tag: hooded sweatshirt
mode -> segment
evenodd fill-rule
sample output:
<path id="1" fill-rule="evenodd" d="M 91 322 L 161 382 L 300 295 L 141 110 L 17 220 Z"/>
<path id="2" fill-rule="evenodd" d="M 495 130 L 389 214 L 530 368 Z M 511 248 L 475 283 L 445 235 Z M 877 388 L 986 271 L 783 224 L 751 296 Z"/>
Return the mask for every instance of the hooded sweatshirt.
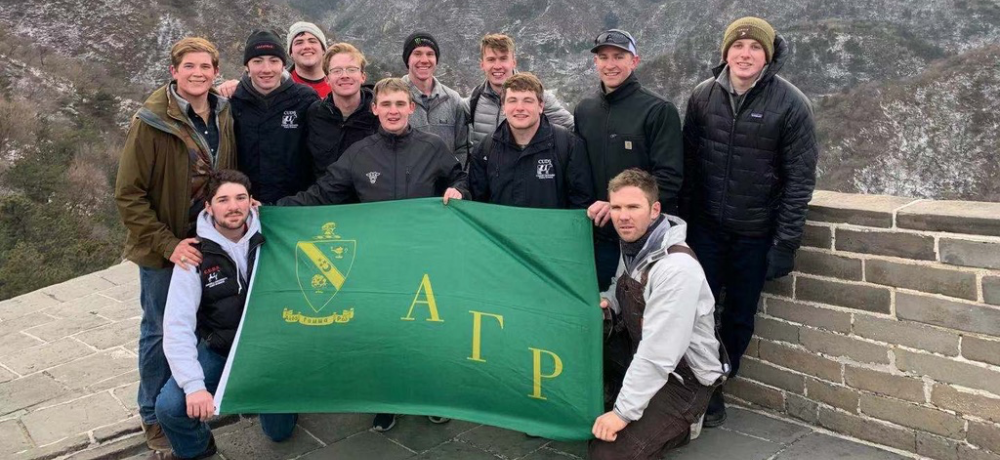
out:
<path id="1" fill-rule="evenodd" d="M 198 359 L 197 347 L 199 339 L 196 333 L 198 311 L 202 301 L 202 279 L 200 271 L 192 268 L 187 270 L 174 266 L 168 293 L 163 322 L 163 349 L 173 376 L 179 387 L 187 394 L 205 389 L 205 376 Z M 197 222 L 197 236 L 201 239 L 211 240 L 222 248 L 237 267 L 240 293 L 248 288 L 248 253 L 253 236 L 260 232 L 260 225 L 257 212 L 251 209 L 247 222 L 247 231 L 238 242 L 233 242 L 218 232 L 214 225 L 213 218 L 204 210 L 199 214 Z"/>
<path id="2" fill-rule="evenodd" d="M 674 216 L 664 215 L 667 221 L 655 228 L 644 246 L 632 261 L 628 276 L 640 281 L 643 271 L 650 269 L 643 295 L 647 305 L 643 314 L 642 339 L 624 378 L 623 384 L 614 406 L 615 413 L 627 421 L 639 420 L 652 398 L 666 383 L 684 357 L 700 384 L 708 386 L 724 375 L 719 353 L 720 345 L 715 335 L 714 298 L 699 262 L 686 253 L 668 254 L 668 247 L 679 244 L 686 246 L 686 222 Z M 625 261 L 620 259 L 619 266 L 610 288 L 602 294 L 616 313 L 621 311 L 615 294 L 616 281 L 626 270 Z"/>

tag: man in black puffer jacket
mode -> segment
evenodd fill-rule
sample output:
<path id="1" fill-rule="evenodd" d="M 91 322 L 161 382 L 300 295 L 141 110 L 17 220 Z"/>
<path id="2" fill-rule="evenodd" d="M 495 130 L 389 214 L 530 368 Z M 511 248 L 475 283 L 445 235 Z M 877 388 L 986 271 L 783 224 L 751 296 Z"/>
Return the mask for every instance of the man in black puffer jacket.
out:
<path id="1" fill-rule="evenodd" d="M 248 38 L 244 58 L 247 74 L 241 80 L 231 100 L 237 145 L 237 168 L 249 177 L 255 188 L 255 198 L 265 204 L 271 204 L 278 199 L 305 189 L 313 182 L 311 163 L 305 142 L 307 108 L 319 97 L 312 88 L 283 77 L 282 73 L 287 59 L 282 42 L 271 32 L 257 31 Z"/>
<path id="2" fill-rule="evenodd" d="M 685 176 L 681 194 L 681 214 L 690 224 L 688 243 L 697 254 L 716 299 L 725 290 L 720 333 L 732 362 L 731 376 L 735 376 L 754 329 L 754 317 L 764 281 L 784 276 L 793 269 L 794 254 L 800 244 L 808 206 L 814 187 L 818 150 L 810 102 L 795 86 L 777 75 L 788 56 L 788 43 L 763 19 L 747 17 L 734 22 L 726 29 L 722 49 L 723 63 L 713 70 L 714 77 L 696 86 L 689 100 L 684 124 Z M 709 427 L 721 425 L 726 417 L 721 388 L 713 395 L 704 424 Z"/>

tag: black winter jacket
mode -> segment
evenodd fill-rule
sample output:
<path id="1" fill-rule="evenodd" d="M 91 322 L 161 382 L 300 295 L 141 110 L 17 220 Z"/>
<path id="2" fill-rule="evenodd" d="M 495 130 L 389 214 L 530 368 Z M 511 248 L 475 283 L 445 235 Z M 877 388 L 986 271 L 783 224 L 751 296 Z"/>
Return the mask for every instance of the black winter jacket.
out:
<path id="1" fill-rule="evenodd" d="M 793 250 L 799 247 L 808 206 L 814 188 L 818 149 L 810 102 L 795 86 L 777 75 L 788 58 L 788 43 L 780 36 L 775 39 L 775 52 L 772 62 L 755 86 L 748 91 L 735 115 L 728 91 L 716 80 L 726 67 L 724 63 L 713 70 L 715 77 L 698 84 L 689 99 L 684 126 L 685 154 L 685 175 L 682 216 L 692 222 L 751 237 L 773 237 L 776 243 Z"/>
<path id="2" fill-rule="evenodd" d="M 373 93 L 371 87 L 361 87 L 361 102 L 357 109 L 345 119 L 340 111 L 334 104 L 332 91 L 326 98 L 313 102 L 307 111 L 306 143 L 312 159 L 313 175 L 318 178 L 324 173 L 329 165 L 337 161 L 344 152 L 354 143 L 377 132 L 379 125 L 378 118 L 371 112 L 371 104 L 373 100 Z"/>
<path id="3" fill-rule="evenodd" d="M 313 182 L 312 163 L 305 145 L 307 117 L 306 112 L 310 105 L 319 98 L 317 93 L 311 88 L 288 79 L 266 96 L 261 96 L 252 86 L 249 77 L 244 76 L 231 99 L 238 153 L 237 162 L 238 169 L 246 174 L 251 181 L 253 197 L 268 205 L 279 199 L 305 189 Z"/>
<path id="4" fill-rule="evenodd" d="M 443 195 L 447 188 L 452 187 L 460 191 L 466 200 L 470 197 L 467 185 L 467 175 L 453 154 L 438 136 L 408 127 L 407 132 L 401 135 L 391 134 L 379 128 L 377 133 L 353 144 L 313 185 L 303 192 L 279 200 L 277 204 L 282 206 L 307 205 L 325 205 L 358 202 L 372 202 L 413 198 L 423 198 Z"/>
<path id="5" fill-rule="evenodd" d="M 237 329 L 242 317 L 258 247 L 265 241 L 259 232 L 251 237 L 248 248 L 246 279 L 241 279 L 236 264 L 219 244 L 207 238 L 202 238 L 200 246 L 203 258 L 199 268 L 202 286 L 202 295 L 197 314 L 196 335 L 206 342 L 210 348 L 223 356 L 227 356 L 234 342 Z"/>
<path id="6" fill-rule="evenodd" d="M 522 150 L 515 144 L 510 131 L 508 121 L 504 120 L 493 134 L 491 142 L 480 142 L 476 147 L 470 160 L 469 187 L 473 200 L 511 206 L 539 208 L 587 208 L 593 201 L 592 195 L 593 189 L 591 173 L 584 143 L 579 137 L 565 128 L 550 123 L 546 116 L 542 114 L 539 128 L 527 147 Z"/>
<path id="7" fill-rule="evenodd" d="M 675 106 L 657 95 L 643 88 L 633 72 L 623 84 L 610 94 L 603 92 L 603 83 L 598 93 L 581 101 L 574 111 L 575 130 L 586 142 L 587 151 L 592 170 L 595 200 L 608 201 L 607 185 L 612 178 L 625 169 L 636 167 L 649 172 L 656 178 L 660 195 L 659 199 L 664 213 L 676 214 L 678 195 L 682 182 L 683 166 L 683 147 L 679 115 Z M 617 238 L 610 222 L 597 232 L 603 236 Z"/>

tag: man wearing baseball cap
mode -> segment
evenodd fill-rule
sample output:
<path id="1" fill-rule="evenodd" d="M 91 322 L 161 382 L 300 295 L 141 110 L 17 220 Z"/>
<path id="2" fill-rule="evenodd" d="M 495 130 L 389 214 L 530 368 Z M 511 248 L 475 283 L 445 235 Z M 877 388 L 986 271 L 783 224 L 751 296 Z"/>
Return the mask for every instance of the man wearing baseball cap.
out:
<path id="1" fill-rule="evenodd" d="M 405 39 L 402 57 L 408 72 L 402 79 L 410 85 L 411 94 L 417 109 L 410 117 L 410 125 L 415 129 L 439 135 L 464 168 L 469 151 L 468 121 L 469 117 L 467 104 L 456 91 L 444 85 L 434 76 L 440 56 L 439 42 L 430 34 L 425 32 L 414 32 Z"/>
<path id="2" fill-rule="evenodd" d="M 249 177 L 255 188 L 255 198 L 267 205 L 279 199 L 306 189 L 313 183 L 312 160 L 305 144 L 306 137 L 307 109 L 318 97 L 315 91 L 304 85 L 296 83 L 282 73 L 287 60 L 284 45 L 272 31 L 254 31 L 246 42 L 244 57 L 246 72 L 231 99 L 237 142 L 237 168 Z"/>
<path id="3" fill-rule="evenodd" d="M 690 225 L 688 243 L 697 255 L 715 297 L 725 288 L 720 334 L 732 362 L 730 377 L 736 376 L 741 358 L 751 340 L 759 297 L 765 281 L 785 276 L 793 269 L 795 252 L 800 245 L 807 209 L 814 187 L 818 150 L 810 102 L 795 86 L 777 75 L 789 56 L 789 45 L 765 20 L 753 17 L 744 17 L 735 21 L 726 28 L 721 49 L 722 62 L 713 70 L 713 76 L 695 87 L 688 102 L 684 126 L 685 176 L 681 194 L 681 215 Z M 705 427 L 722 425 L 726 417 L 723 395 L 720 387 L 713 393 L 704 422 Z"/>
<path id="4" fill-rule="evenodd" d="M 586 142 L 587 155 L 592 169 L 595 202 L 588 210 L 588 215 L 598 227 L 594 233 L 595 255 L 599 287 L 602 291 L 608 287 L 617 267 L 620 256 L 617 234 L 610 222 L 610 208 L 607 188 L 602 186 L 625 169 L 638 168 L 650 173 L 655 177 L 659 191 L 659 201 L 665 213 L 677 214 L 677 196 L 682 180 L 683 156 L 679 114 L 674 105 L 643 87 L 633 73 L 639 62 L 636 40 L 628 32 L 618 29 L 610 29 L 597 36 L 592 49 L 596 70 L 600 80 L 599 90 L 579 103 L 574 113 L 575 129 Z"/>

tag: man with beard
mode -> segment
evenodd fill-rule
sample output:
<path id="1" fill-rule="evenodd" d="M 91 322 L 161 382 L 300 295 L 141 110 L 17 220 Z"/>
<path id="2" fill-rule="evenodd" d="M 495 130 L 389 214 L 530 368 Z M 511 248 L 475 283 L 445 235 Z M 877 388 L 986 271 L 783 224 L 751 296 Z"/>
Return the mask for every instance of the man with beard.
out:
<path id="1" fill-rule="evenodd" d="M 242 316 L 255 259 L 263 242 L 258 215 L 251 207 L 250 184 L 246 175 L 234 170 L 224 170 L 214 173 L 208 183 L 204 209 L 198 216 L 197 233 L 203 258 L 193 271 L 175 267 L 165 308 L 163 349 L 173 375 L 163 387 L 156 401 L 156 415 L 173 448 L 173 453 L 159 458 L 164 459 L 201 459 L 213 456 L 217 450 L 215 440 L 206 422 L 215 412 L 213 395 L 217 389 Z M 273 441 L 280 442 L 290 437 L 297 421 L 297 414 L 260 414 L 258 418 L 263 432 Z"/>

